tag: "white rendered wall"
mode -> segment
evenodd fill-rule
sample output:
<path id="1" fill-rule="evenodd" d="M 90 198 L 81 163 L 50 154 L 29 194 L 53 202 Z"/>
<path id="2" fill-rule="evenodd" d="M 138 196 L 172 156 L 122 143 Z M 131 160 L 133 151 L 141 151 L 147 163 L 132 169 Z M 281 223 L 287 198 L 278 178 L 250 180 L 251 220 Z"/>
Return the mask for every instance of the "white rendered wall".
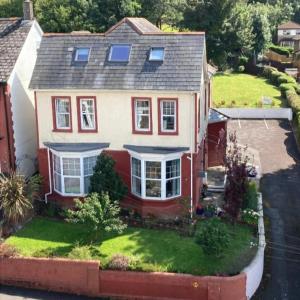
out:
<path id="1" fill-rule="evenodd" d="M 16 163 L 19 171 L 26 176 L 32 175 L 36 170 L 37 137 L 36 130 L 35 113 L 34 92 L 28 89 L 37 56 L 37 48 L 41 40 L 42 32 L 38 24 L 34 21 L 30 31 L 19 56 L 13 71 L 8 81 L 11 91 L 11 99 L 12 107 L 15 148 Z"/>
<path id="2" fill-rule="evenodd" d="M 109 142 L 111 150 L 124 150 L 123 145 L 126 144 L 146 146 L 187 147 L 194 147 L 194 138 L 191 146 L 191 136 L 194 137 L 195 119 L 194 101 L 195 97 L 194 93 L 167 92 L 139 91 L 74 91 L 37 91 L 37 106 L 39 133 L 39 147 L 44 148 L 43 142 L 75 143 L 84 142 Z M 158 98 L 178 98 L 179 118 L 179 134 L 174 136 L 158 135 Z M 131 97 L 152 97 L 152 111 L 153 131 L 152 135 L 132 134 L 132 116 Z M 78 133 L 77 109 L 76 96 L 96 96 L 97 106 L 98 133 Z M 71 96 L 72 116 L 73 132 L 69 133 L 53 132 L 53 121 L 51 96 Z"/>

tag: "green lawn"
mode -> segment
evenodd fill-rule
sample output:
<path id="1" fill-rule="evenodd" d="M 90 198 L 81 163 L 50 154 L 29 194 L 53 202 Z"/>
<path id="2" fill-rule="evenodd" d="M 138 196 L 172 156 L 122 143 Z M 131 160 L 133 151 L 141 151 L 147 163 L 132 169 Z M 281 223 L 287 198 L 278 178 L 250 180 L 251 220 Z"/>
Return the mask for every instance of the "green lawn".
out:
<path id="1" fill-rule="evenodd" d="M 233 226 L 229 225 L 231 233 L 231 246 L 224 253 L 223 258 L 216 258 L 212 256 L 205 255 L 199 245 L 195 243 L 194 238 L 179 236 L 176 232 L 164 230 L 158 230 L 135 228 L 128 228 L 122 235 L 112 234 L 104 234 L 100 241 L 90 244 L 89 233 L 85 228 L 79 225 L 75 225 L 43 218 L 35 218 L 21 230 L 7 240 L 6 243 L 13 245 L 19 250 L 21 255 L 26 256 L 41 256 L 41 251 L 51 252 L 60 257 L 66 257 L 76 244 L 85 245 L 91 245 L 92 251 L 93 259 L 100 260 L 103 267 L 106 267 L 109 259 L 113 254 L 119 253 L 136 258 L 138 262 L 136 266 L 137 270 L 150 271 L 177 272 L 196 274 L 199 275 L 207 275 L 219 273 L 225 273 L 230 274 L 239 272 L 249 261 L 253 255 L 254 249 L 249 248 L 250 242 L 254 239 L 251 231 L 248 227 L 240 226 Z"/>
<path id="2" fill-rule="evenodd" d="M 278 88 L 270 84 L 266 79 L 254 76 L 248 74 L 232 73 L 219 73 L 214 76 L 213 81 L 213 101 L 215 107 L 257 107 L 261 100 L 263 96 L 270 97 L 273 101 L 273 107 L 285 107 L 285 101 L 281 98 L 281 94 Z M 236 103 L 232 103 L 233 100 Z"/>

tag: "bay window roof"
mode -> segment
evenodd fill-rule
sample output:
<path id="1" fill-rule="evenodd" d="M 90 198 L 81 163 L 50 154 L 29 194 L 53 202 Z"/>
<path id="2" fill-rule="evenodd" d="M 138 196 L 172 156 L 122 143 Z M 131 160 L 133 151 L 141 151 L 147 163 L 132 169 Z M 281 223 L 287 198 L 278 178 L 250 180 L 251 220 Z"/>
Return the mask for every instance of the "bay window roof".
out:
<path id="1" fill-rule="evenodd" d="M 44 145 L 52 150 L 54 150 L 58 152 L 84 152 L 102 149 L 107 148 L 109 147 L 109 143 L 51 143 L 48 142 L 44 143 Z"/>
<path id="2" fill-rule="evenodd" d="M 123 147 L 128 150 L 133 151 L 138 153 L 151 154 L 161 154 L 165 155 L 170 154 L 184 152 L 189 151 L 189 147 L 161 147 L 145 146 L 125 145 Z"/>

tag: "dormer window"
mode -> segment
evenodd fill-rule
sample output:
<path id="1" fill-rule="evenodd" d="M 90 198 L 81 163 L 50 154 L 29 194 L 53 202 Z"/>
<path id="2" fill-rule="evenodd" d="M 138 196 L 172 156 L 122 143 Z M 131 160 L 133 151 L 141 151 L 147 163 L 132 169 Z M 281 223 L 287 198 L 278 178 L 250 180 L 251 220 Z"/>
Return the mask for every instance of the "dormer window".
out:
<path id="1" fill-rule="evenodd" d="M 131 45 L 117 44 L 119 45 L 112 45 L 110 49 L 109 57 L 109 61 L 112 62 L 128 62 L 129 60 L 131 49 Z"/>
<path id="2" fill-rule="evenodd" d="M 75 54 L 75 61 L 78 62 L 88 62 L 89 58 L 90 48 L 77 48 Z"/>
<path id="3" fill-rule="evenodd" d="M 155 47 L 151 48 L 149 56 L 149 61 L 163 61 L 164 59 L 164 48 L 160 47 Z"/>

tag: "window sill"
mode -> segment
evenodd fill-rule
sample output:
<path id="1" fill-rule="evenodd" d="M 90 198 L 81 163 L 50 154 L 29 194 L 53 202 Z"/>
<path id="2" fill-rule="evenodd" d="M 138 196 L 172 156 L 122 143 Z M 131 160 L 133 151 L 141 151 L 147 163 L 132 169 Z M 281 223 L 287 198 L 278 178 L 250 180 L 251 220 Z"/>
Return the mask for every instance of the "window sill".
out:
<path id="1" fill-rule="evenodd" d="M 74 131 L 71 129 L 53 129 L 52 132 L 60 132 L 67 133 L 71 133 Z"/>
<path id="2" fill-rule="evenodd" d="M 166 198 L 162 198 L 146 197 L 144 198 L 140 196 L 133 193 L 131 193 L 132 195 L 140 200 L 145 201 L 162 202 L 168 202 L 166 201 L 176 200 L 181 197 L 181 195 L 177 195 L 172 197 Z"/>
<path id="3" fill-rule="evenodd" d="M 59 194 L 60 196 L 67 197 L 75 197 L 73 198 L 77 197 L 82 198 L 87 196 L 87 194 L 71 194 L 67 193 L 69 194 L 63 193 L 62 192 L 55 190 L 57 189 L 53 189 L 55 193 Z"/>
<path id="4" fill-rule="evenodd" d="M 179 136 L 178 131 L 172 131 L 174 132 L 170 131 L 171 132 L 165 131 L 160 131 L 159 130 L 158 135 L 165 135 L 174 136 L 178 136 L 178 134 Z"/>
<path id="5" fill-rule="evenodd" d="M 153 133 L 151 129 L 151 131 L 141 131 L 133 130 L 132 133 L 133 134 L 150 135 L 154 134 Z"/>
<path id="6" fill-rule="evenodd" d="M 98 133 L 98 129 L 78 129 L 78 133 Z"/>

